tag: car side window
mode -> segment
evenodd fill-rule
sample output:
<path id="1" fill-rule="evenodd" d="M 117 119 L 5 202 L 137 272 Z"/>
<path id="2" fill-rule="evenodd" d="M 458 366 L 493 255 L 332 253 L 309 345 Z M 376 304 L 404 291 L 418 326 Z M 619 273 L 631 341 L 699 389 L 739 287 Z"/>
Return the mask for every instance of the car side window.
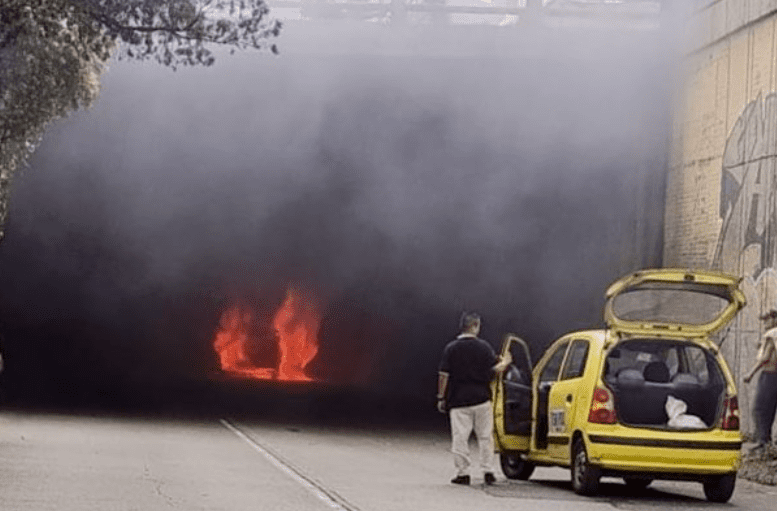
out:
<path id="1" fill-rule="evenodd" d="M 562 363 L 569 343 L 567 342 L 558 347 L 548 360 L 540 375 L 540 382 L 552 382 L 557 380 Z"/>
<path id="2" fill-rule="evenodd" d="M 513 361 L 508 368 L 505 378 L 508 381 L 530 385 L 531 381 L 532 370 L 531 363 L 528 358 L 525 348 L 516 342 L 510 343 L 510 353 Z"/>
<path id="3" fill-rule="evenodd" d="M 562 372 L 561 380 L 576 378 L 581 377 L 584 371 L 590 344 L 585 340 L 579 339 L 572 342 L 563 371 Z"/>
<path id="4" fill-rule="evenodd" d="M 704 351 L 698 347 L 686 347 L 685 350 L 689 367 L 687 372 L 695 377 L 701 385 L 707 385 L 710 381 L 710 373 L 709 371 L 707 357 Z"/>

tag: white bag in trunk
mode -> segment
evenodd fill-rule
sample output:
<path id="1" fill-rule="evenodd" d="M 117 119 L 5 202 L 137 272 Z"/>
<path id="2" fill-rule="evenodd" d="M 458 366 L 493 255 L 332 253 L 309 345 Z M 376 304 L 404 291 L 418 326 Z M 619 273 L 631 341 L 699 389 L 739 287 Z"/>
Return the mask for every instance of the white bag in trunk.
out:
<path id="1" fill-rule="evenodd" d="M 669 394 L 665 407 L 666 412 L 669 418 L 667 425 L 672 428 L 695 429 L 704 429 L 708 427 L 698 416 L 684 414 L 687 410 L 687 403 L 670 395 Z"/>

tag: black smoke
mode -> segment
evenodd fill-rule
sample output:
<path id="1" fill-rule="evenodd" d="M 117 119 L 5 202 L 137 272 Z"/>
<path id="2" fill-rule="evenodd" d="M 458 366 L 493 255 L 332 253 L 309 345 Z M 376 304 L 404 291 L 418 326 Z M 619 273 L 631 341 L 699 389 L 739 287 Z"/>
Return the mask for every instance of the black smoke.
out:
<path id="1" fill-rule="evenodd" d="M 181 397 L 209 388 L 217 368 L 211 342 L 222 310 L 238 298 L 269 315 L 291 283 L 317 295 L 322 307 L 321 350 L 310 371 L 339 386 L 364 388 L 387 396 L 432 401 L 438 354 L 455 332 L 460 311 L 473 308 L 485 316 L 484 336 L 496 347 L 507 330 L 526 337 L 536 356 L 556 336 L 573 329 L 600 325 L 605 286 L 625 271 L 660 264 L 670 76 L 657 33 L 630 34 L 579 30 L 515 35 L 493 28 L 384 40 L 371 33 L 292 26 L 281 56 L 223 55 L 215 68 L 171 71 L 150 65 L 115 63 L 105 77 L 99 104 L 58 124 L 47 135 L 32 164 L 15 182 L 6 239 L 0 245 L 0 319 L 6 339 L 8 391 L 20 401 L 123 403 L 152 402 L 164 393 Z"/>

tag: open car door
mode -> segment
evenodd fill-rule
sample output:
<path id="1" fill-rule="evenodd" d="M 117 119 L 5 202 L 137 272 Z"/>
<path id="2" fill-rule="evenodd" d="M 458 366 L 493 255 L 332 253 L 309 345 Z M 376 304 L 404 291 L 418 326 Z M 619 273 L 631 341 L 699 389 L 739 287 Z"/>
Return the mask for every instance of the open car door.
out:
<path id="1" fill-rule="evenodd" d="M 513 335 L 506 335 L 501 352 L 503 357 L 509 352 L 512 357 L 512 362 L 504 372 L 498 376 L 494 383 L 494 415 L 495 437 L 498 450 L 503 453 L 510 452 L 529 452 L 532 418 L 532 368 L 528 346 L 522 339 Z"/>

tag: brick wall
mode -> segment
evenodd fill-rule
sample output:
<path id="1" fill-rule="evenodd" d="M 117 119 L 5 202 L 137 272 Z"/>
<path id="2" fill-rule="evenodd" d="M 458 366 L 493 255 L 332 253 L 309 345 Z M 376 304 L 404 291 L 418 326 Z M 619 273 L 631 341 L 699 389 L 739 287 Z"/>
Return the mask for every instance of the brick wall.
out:
<path id="1" fill-rule="evenodd" d="M 673 139 L 667 182 L 664 243 L 664 265 L 721 269 L 742 277 L 748 305 L 722 340 L 724 354 L 738 379 L 745 431 L 751 431 L 750 411 L 755 385 L 744 385 L 740 379 L 752 364 L 761 329 L 758 317 L 763 311 L 777 307 L 777 136 L 777 26 L 777 0 L 696 0 L 689 15 L 684 82 L 674 101 Z"/>

